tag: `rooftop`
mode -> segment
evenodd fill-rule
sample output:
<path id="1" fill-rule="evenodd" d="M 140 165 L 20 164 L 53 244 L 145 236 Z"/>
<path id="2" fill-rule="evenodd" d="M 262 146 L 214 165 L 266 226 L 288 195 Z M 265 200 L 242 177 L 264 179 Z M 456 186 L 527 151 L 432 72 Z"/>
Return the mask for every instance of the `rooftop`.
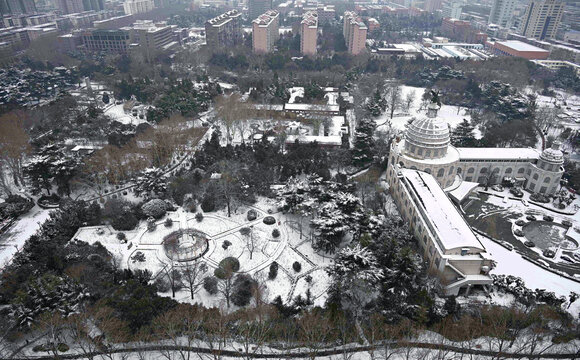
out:
<path id="1" fill-rule="evenodd" d="M 523 42 L 518 40 L 508 40 L 504 41 L 495 42 L 497 43 L 510 48 L 517 51 L 527 51 L 540 52 L 544 52 L 548 53 L 549 51 L 543 49 Z"/>
<path id="2" fill-rule="evenodd" d="M 252 21 L 254 23 L 260 26 L 268 26 L 272 21 L 278 17 L 278 11 L 274 10 L 269 10 Z"/>
<path id="3" fill-rule="evenodd" d="M 444 247 L 443 251 L 466 247 L 484 250 L 486 249 L 482 245 L 457 209 L 452 203 L 434 177 L 426 173 L 417 170 L 401 169 L 401 173 L 412 187 L 409 191 L 413 191 L 419 201 L 423 211 L 428 217 L 424 220 L 430 222 L 438 237 L 441 245 Z"/>
<path id="4" fill-rule="evenodd" d="M 540 154 L 537 150 L 530 148 L 457 148 L 461 160 L 470 160 L 468 159 L 481 160 L 535 160 L 539 158 Z"/>

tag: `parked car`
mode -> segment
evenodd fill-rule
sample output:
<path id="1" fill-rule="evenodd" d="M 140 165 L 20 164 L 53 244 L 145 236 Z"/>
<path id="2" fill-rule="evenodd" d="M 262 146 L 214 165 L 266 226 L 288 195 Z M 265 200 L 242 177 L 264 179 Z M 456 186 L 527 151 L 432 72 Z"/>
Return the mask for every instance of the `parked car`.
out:
<path id="1" fill-rule="evenodd" d="M 535 247 L 535 243 L 531 241 L 528 240 L 524 242 L 524 245 L 528 247 Z"/>
<path id="2" fill-rule="evenodd" d="M 561 259 L 568 262 L 573 263 L 575 262 L 572 259 L 565 255 L 563 255 L 559 257 L 561 258 Z"/>
<path id="3" fill-rule="evenodd" d="M 555 256 L 555 251 L 554 251 L 550 249 L 546 249 L 543 251 L 543 255 L 546 257 L 550 258 L 554 258 Z"/>
<path id="4" fill-rule="evenodd" d="M 499 192 L 504 191 L 504 187 L 502 185 L 497 184 L 495 185 L 491 186 L 492 190 L 497 191 Z"/>
<path id="5" fill-rule="evenodd" d="M 515 188 L 515 187 L 509 190 L 511 194 L 517 197 L 523 197 L 524 194 L 523 193 L 519 188 Z"/>

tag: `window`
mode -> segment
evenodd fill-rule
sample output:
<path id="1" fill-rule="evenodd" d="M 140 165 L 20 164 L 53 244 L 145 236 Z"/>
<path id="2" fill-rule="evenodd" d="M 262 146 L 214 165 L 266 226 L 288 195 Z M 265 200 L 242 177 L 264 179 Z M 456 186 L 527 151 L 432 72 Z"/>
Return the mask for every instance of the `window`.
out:
<path id="1" fill-rule="evenodd" d="M 452 165 L 449 170 L 448 175 L 452 175 L 454 170 L 454 168 Z"/>
<path id="2" fill-rule="evenodd" d="M 465 180 L 468 181 L 472 181 L 473 179 L 473 177 L 472 176 L 468 176 L 468 178 L 467 176 Z"/>
<path id="3" fill-rule="evenodd" d="M 527 173 L 528 177 L 531 173 L 531 169 L 528 169 L 526 173 Z"/>
<path id="4" fill-rule="evenodd" d="M 429 174 L 431 174 L 431 172 L 432 172 L 430 168 L 426 168 L 424 171 Z"/>
<path id="5" fill-rule="evenodd" d="M 475 172 L 475 168 L 471 167 L 472 168 L 469 168 L 467 173 L 469 174 L 473 174 Z"/>
<path id="6" fill-rule="evenodd" d="M 507 174 L 511 174 L 512 172 L 512 168 L 508 167 L 505 171 L 506 176 Z"/>
<path id="7" fill-rule="evenodd" d="M 539 176 L 536 172 L 533 176 L 534 181 L 535 180 L 538 180 Z"/>
<path id="8" fill-rule="evenodd" d="M 434 157 L 437 157 L 438 155 L 438 149 L 435 149 L 434 152 Z"/>
<path id="9" fill-rule="evenodd" d="M 520 174 L 524 174 L 525 170 L 525 168 L 521 167 L 523 168 L 519 168 L 517 173 Z"/>
<path id="10" fill-rule="evenodd" d="M 499 168 L 495 168 L 492 173 L 494 174 L 498 174 L 500 171 L 500 169 Z"/>
<path id="11" fill-rule="evenodd" d="M 435 267 L 438 268 L 439 268 L 440 262 L 440 258 L 438 257 L 437 256 L 435 260 L 434 264 L 435 262 Z"/>
<path id="12" fill-rule="evenodd" d="M 444 168 L 440 168 L 437 173 L 437 177 L 443 177 L 445 172 L 445 169 Z"/>
<path id="13" fill-rule="evenodd" d="M 459 166 L 457 169 L 457 174 L 461 174 L 462 172 L 462 170 Z"/>
<path id="14" fill-rule="evenodd" d="M 536 184 L 535 183 L 531 183 L 529 188 L 530 188 L 531 191 L 534 191 Z"/>
<path id="15" fill-rule="evenodd" d="M 480 174 L 484 174 L 487 173 L 488 168 L 487 170 L 487 168 L 483 168 L 480 170 Z"/>
<path id="16" fill-rule="evenodd" d="M 552 164 L 549 164 L 547 168 L 548 171 L 554 171 L 554 166 L 556 165 Z"/>
<path id="17" fill-rule="evenodd" d="M 417 152 L 419 156 L 423 155 L 423 148 L 418 148 L 418 152 Z"/>
<path id="18" fill-rule="evenodd" d="M 427 149 L 429 150 L 426 150 L 425 156 L 428 157 L 430 157 L 431 153 L 431 150 Z"/>
<path id="19" fill-rule="evenodd" d="M 411 153 L 415 153 L 416 149 L 415 145 L 412 145 L 411 148 Z"/>
<path id="20" fill-rule="evenodd" d="M 549 183 L 551 179 L 550 177 L 546 177 L 543 182 L 545 183 Z"/>
<path id="21" fill-rule="evenodd" d="M 545 194 L 547 190 L 547 187 L 546 186 L 542 186 L 540 189 L 540 193 Z"/>
<path id="22" fill-rule="evenodd" d="M 409 169 L 416 170 L 418 169 L 414 166 L 410 166 L 412 167 Z"/>

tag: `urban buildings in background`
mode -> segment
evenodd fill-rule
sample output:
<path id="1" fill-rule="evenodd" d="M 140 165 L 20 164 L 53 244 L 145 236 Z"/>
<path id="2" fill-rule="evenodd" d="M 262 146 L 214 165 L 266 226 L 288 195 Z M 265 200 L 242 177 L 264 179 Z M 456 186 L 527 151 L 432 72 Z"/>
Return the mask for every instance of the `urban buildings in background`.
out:
<path id="1" fill-rule="evenodd" d="M 257 18 L 264 13 L 269 10 L 272 9 L 272 0 L 248 0 L 248 16 L 250 20 L 253 20 Z"/>
<path id="2" fill-rule="evenodd" d="M 424 6 L 424 10 L 428 12 L 433 12 L 441 9 L 442 7 L 442 0 L 425 0 Z"/>
<path id="3" fill-rule="evenodd" d="M 152 11 L 154 9 L 155 5 L 153 0 L 127 0 L 123 3 L 124 13 L 130 15 L 144 13 Z"/>
<path id="4" fill-rule="evenodd" d="M 527 7 L 522 21 L 520 27 L 520 33 L 524 36 L 542 40 L 546 38 L 555 38 L 558 27 L 561 20 L 564 8 L 564 3 L 560 0 L 531 0 Z"/>
<path id="5" fill-rule="evenodd" d="M 104 0 L 82 0 L 85 11 L 91 11 L 89 10 L 97 11 L 101 11 L 105 9 Z"/>
<path id="6" fill-rule="evenodd" d="M 317 8 L 318 21 L 320 25 L 321 24 L 327 23 L 335 18 L 335 6 L 333 5 L 325 5 L 319 4 Z"/>
<path id="7" fill-rule="evenodd" d="M 317 51 L 318 21 L 317 12 L 311 11 L 307 11 L 303 16 L 300 26 L 300 42 L 301 40 L 300 48 L 302 55 L 315 55 Z"/>
<path id="8" fill-rule="evenodd" d="M 356 55 L 363 51 L 366 45 L 367 32 L 367 28 L 360 17 L 354 12 L 346 11 L 343 18 L 343 33 L 346 45 L 350 54 Z"/>
<path id="9" fill-rule="evenodd" d="M 462 10 L 463 6 L 459 1 L 451 1 L 453 2 L 448 2 L 442 9 L 442 14 L 444 18 L 448 18 L 461 19 Z"/>
<path id="10" fill-rule="evenodd" d="M 509 28 L 513 22 L 514 13 L 517 1 L 515 0 L 494 0 L 488 20 L 488 23 L 497 25 L 503 28 Z"/>
<path id="11" fill-rule="evenodd" d="M 231 10 L 210 20 L 205 23 L 206 41 L 207 45 L 211 47 L 221 47 L 232 46 L 240 43 L 242 39 L 241 14 L 238 10 Z"/>
<path id="12" fill-rule="evenodd" d="M 521 41 L 515 40 L 507 40 L 505 41 L 497 41 L 493 43 L 492 51 L 495 55 L 506 56 L 512 56 L 524 58 L 529 60 L 540 59 L 549 59 L 550 51 L 531 45 Z"/>
<path id="13" fill-rule="evenodd" d="M 31 14 L 37 12 L 36 6 L 34 0 L 0 0 L 0 15 L 15 14 Z"/>
<path id="14" fill-rule="evenodd" d="M 56 0 L 56 6 L 62 15 L 63 14 L 67 14 L 80 13 L 84 11 L 84 9 L 82 0 Z"/>
<path id="15" fill-rule="evenodd" d="M 279 37 L 279 13 L 275 10 L 269 10 L 252 21 L 252 47 L 254 52 L 261 53 L 266 53 L 274 51 L 274 46 Z"/>

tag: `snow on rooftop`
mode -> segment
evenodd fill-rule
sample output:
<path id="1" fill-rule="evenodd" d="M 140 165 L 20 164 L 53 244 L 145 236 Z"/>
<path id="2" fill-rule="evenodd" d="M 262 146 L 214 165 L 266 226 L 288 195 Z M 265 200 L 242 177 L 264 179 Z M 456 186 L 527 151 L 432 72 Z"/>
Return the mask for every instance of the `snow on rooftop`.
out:
<path id="1" fill-rule="evenodd" d="M 321 111 L 338 112 L 339 110 L 339 105 L 335 105 L 315 104 L 304 104 L 288 103 L 284 106 L 286 110 L 317 110 Z"/>
<path id="2" fill-rule="evenodd" d="M 538 47 L 516 40 L 506 40 L 508 41 L 503 41 L 497 42 L 500 44 L 515 50 L 518 51 L 523 51 L 544 52 L 548 52 L 548 51 Z"/>
<path id="3" fill-rule="evenodd" d="M 430 222 L 435 231 L 440 243 L 444 248 L 444 252 L 453 249 L 467 247 L 478 249 L 484 251 L 485 249 L 466 222 L 463 217 L 447 196 L 434 177 L 429 174 L 417 170 L 405 169 L 401 169 L 401 173 L 412 187 L 423 208 L 428 218 L 426 221 Z"/>
<path id="4" fill-rule="evenodd" d="M 540 154 L 537 150 L 530 148 L 457 148 L 461 160 L 468 160 L 472 159 L 481 160 L 533 160 L 539 158 Z"/>
<path id="5" fill-rule="evenodd" d="M 342 145 L 342 140 L 341 136 L 324 136 L 302 135 L 288 135 L 285 142 L 287 144 L 293 144 L 297 139 L 299 143 L 311 143 L 315 142 L 319 144 L 326 145 L 334 145 L 338 146 Z"/>

